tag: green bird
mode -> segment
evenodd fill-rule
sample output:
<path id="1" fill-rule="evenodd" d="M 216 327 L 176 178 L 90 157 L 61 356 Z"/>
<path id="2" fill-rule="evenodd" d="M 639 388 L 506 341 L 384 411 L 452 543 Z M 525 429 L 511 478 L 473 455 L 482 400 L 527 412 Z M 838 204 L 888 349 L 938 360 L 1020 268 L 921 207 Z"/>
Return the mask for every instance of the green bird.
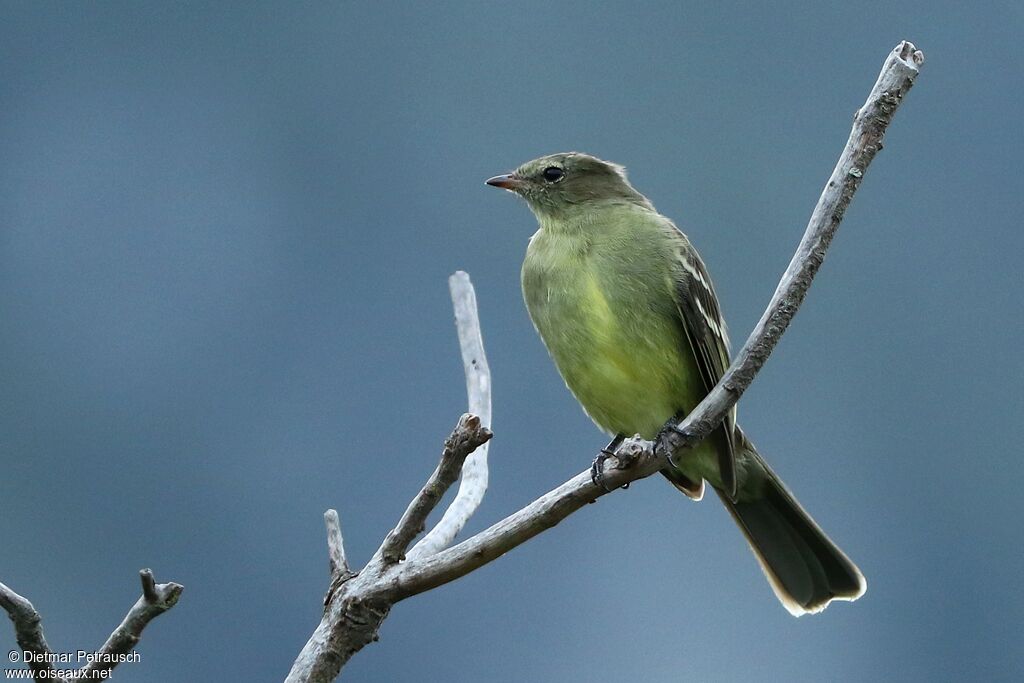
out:
<path id="1" fill-rule="evenodd" d="M 612 452 L 625 437 L 636 434 L 654 440 L 668 419 L 686 415 L 713 388 L 730 364 L 726 329 L 709 273 L 688 238 L 629 183 L 623 167 L 582 153 L 571 152 L 546 156 L 525 163 L 512 173 L 487 179 L 486 184 L 509 190 L 524 198 L 540 226 L 530 240 L 521 274 L 523 295 L 531 318 L 567 386 L 597 426 L 614 437 L 604 453 Z M 699 500 L 708 481 L 744 534 L 778 599 L 794 615 L 821 611 L 833 600 L 855 600 L 865 592 L 867 582 L 855 564 L 828 538 L 777 477 L 738 426 L 734 409 L 722 425 L 699 445 L 660 472 L 688 497 Z M 600 458 L 595 463 L 595 479 L 600 479 Z"/>

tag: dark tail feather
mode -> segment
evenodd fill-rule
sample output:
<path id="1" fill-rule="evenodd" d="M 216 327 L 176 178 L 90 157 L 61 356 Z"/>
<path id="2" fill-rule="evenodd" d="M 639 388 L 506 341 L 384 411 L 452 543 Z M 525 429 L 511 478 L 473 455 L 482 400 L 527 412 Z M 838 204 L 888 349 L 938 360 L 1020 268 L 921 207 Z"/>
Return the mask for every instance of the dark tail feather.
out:
<path id="1" fill-rule="evenodd" d="M 750 456 L 748 475 L 757 476 L 756 471 L 758 464 L 764 471 L 763 485 L 744 489 L 740 494 L 740 500 L 733 502 L 719 492 L 719 496 L 745 535 L 779 600 L 795 616 L 822 611 L 832 600 L 856 600 L 866 591 L 866 582 L 859 569 L 824 533 L 793 497 L 752 446 L 747 446 L 745 455 Z"/>

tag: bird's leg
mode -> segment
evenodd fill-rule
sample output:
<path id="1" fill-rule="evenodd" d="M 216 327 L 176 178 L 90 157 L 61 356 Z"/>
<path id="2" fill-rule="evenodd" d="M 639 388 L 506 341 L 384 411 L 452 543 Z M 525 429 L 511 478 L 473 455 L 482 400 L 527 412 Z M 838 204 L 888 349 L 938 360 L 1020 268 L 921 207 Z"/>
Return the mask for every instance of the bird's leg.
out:
<path id="1" fill-rule="evenodd" d="M 625 438 L 623 434 L 618 434 L 600 452 L 593 462 L 591 470 L 592 479 L 593 483 L 602 487 L 608 492 L 612 490 L 607 487 L 604 483 L 604 464 L 608 457 L 612 457 L 616 455 L 616 451 Z M 628 488 L 630 484 L 626 483 L 622 488 Z"/>

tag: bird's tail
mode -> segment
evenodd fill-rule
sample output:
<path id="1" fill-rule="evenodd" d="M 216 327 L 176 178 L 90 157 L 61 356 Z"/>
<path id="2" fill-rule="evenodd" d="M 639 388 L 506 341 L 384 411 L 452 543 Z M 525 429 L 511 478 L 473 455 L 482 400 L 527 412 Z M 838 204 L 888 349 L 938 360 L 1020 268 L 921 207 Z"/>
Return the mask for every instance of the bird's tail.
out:
<path id="1" fill-rule="evenodd" d="M 747 479 L 735 502 L 719 492 L 720 498 L 744 534 L 779 600 L 795 616 L 822 611 L 832 600 L 856 600 L 866 591 L 866 582 L 858 567 L 832 542 L 804 510 L 751 444 L 741 436 Z"/>

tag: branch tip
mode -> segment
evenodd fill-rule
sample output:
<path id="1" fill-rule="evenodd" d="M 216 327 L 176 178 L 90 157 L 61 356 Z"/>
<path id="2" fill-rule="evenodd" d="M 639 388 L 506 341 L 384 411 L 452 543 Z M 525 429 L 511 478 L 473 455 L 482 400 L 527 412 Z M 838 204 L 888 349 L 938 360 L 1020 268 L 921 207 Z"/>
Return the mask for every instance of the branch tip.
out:
<path id="1" fill-rule="evenodd" d="M 332 508 L 324 512 L 324 519 L 327 535 L 330 570 L 332 577 L 340 574 L 345 575 L 351 575 L 345 552 L 343 538 L 340 525 L 340 519 L 336 510 Z"/>
<path id="2" fill-rule="evenodd" d="M 481 426 L 479 418 L 475 415 L 467 413 L 462 415 L 451 433 L 445 441 L 439 464 L 419 492 L 410 503 L 396 526 L 387 536 L 376 554 L 387 564 L 393 564 L 404 560 L 410 543 L 425 527 L 425 520 L 458 477 L 467 458 L 492 436 L 489 430 Z"/>
<path id="3" fill-rule="evenodd" d="M 924 55 L 922 51 L 918 50 L 912 42 L 905 40 L 896 46 L 894 52 L 905 62 L 912 62 L 914 67 L 920 67 L 924 62 Z"/>
<path id="4" fill-rule="evenodd" d="M 157 592 L 155 578 L 151 569 L 145 568 L 139 571 L 144 599 L 151 604 L 156 604 L 159 600 L 159 596 Z"/>

